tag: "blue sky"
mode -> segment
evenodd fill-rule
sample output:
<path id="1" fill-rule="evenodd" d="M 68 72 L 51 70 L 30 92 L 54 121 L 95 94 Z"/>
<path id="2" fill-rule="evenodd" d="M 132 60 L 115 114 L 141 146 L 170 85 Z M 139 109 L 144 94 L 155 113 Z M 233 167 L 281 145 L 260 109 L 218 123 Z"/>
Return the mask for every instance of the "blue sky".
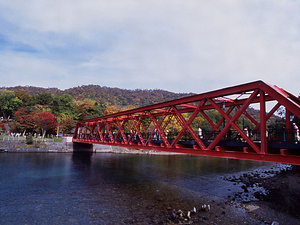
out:
<path id="1" fill-rule="evenodd" d="M 260 80 L 279 86 L 296 95 L 300 94 L 300 1 L 279 0 L 275 1 L 253 0 L 234 1 L 194 0 L 142 0 L 98 0 L 66 0 L 62 1 L 44 0 L 0 0 L 0 86 L 5 87 L 24 85 L 44 87 L 56 87 L 62 89 L 91 84 L 130 89 L 163 89 L 175 92 L 189 92 L 200 93 L 225 87 Z"/>

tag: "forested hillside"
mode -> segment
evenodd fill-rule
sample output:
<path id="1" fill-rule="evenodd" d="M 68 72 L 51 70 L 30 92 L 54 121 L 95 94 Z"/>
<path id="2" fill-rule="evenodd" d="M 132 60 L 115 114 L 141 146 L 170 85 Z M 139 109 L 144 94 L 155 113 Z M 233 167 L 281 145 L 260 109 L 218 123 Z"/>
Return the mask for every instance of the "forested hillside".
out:
<path id="1" fill-rule="evenodd" d="M 84 86 L 76 87 L 64 90 L 60 90 L 56 88 L 43 88 L 28 86 L 19 86 L 7 88 L 4 89 L 10 90 L 16 92 L 22 92 L 31 95 L 35 95 L 43 93 L 47 93 L 51 94 L 56 95 L 68 94 L 72 96 L 74 100 L 78 101 L 82 101 L 86 99 L 90 99 L 95 101 L 99 104 L 112 105 L 116 105 L 121 107 L 130 105 L 132 106 L 139 107 L 144 106 L 175 99 L 189 95 L 190 94 L 182 93 L 180 94 L 157 89 L 155 90 L 143 90 L 139 89 L 133 90 L 122 89 L 116 88 L 104 87 L 97 85 L 86 85 Z"/>

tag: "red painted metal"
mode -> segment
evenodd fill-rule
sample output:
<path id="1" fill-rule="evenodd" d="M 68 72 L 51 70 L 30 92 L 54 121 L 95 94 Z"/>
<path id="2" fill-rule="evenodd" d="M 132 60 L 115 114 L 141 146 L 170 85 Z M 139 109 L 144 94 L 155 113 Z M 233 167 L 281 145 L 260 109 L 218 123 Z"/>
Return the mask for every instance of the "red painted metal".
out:
<path id="1" fill-rule="evenodd" d="M 267 121 L 276 111 L 281 106 L 285 107 L 286 111 L 286 129 L 291 129 L 290 119 L 291 113 L 300 119 L 300 100 L 296 97 L 284 90 L 273 85 L 268 84 L 262 81 L 257 81 L 250 83 L 226 88 L 153 105 L 130 110 L 88 120 L 78 122 L 73 137 L 73 142 L 77 142 L 93 144 L 100 144 L 161 151 L 176 152 L 198 155 L 240 159 L 264 161 L 293 164 L 300 165 L 300 144 L 291 143 L 292 133 L 287 134 L 287 142 L 291 142 L 284 148 L 277 148 L 268 144 L 267 135 Z M 195 126 L 191 126 L 199 115 L 211 125 L 211 130 L 204 141 L 197 133 Z M 247 117 L 253 124 L 254 128 L 251 132 L 260 139 L 254 139 L 247 132 L 237 124 L 238 118 Z M 234 146 L 228 146 L 224 143 L 230 132 L 237 132 L 245 143 Z M 168 126 L 173 121 L 180 125 L 180 131 L 176 134 L 174 138 L 169 138 Z M 260 114 L 260 118 L 253 118 L 246 110 L 255 105 L 259 105 Z M 211 118 L 207 115 L 208 110 L 213 110 L 219 114 L 221 119 L 215 124 Z M 273 106 L 267 114 L 266 110 L 266 103 L 273 102 Z M 183 140 L 184 135 L 189 137 L 188 141 Z"/>

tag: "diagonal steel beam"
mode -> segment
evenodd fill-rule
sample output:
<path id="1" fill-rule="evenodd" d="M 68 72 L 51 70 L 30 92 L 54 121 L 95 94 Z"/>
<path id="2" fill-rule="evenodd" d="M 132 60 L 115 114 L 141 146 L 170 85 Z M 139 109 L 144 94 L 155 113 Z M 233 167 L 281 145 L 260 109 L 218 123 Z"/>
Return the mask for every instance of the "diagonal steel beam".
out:
<path id="1" fill-rule="evenodd" d="M 225 135 L 227 133 L 231 126 L 234 127 L 235 130 L 240 133 L 240 134 L 253 149 L 258 153 L 260 153 L 260 149 L 236 124 L 237 119 L 241 116 L 246 109 L 247 109 L 251 102 L 254 97 L 258 95 L 259 89 L 256 89 L 251 95 L 248 99 L 236 113 L 231 119 L 215 102 L 210 99 L 209 100 L 211 103 L 222 115 L 228 122 L 228 124 L 222 130 L 208 147 L 209 150 L 212 150 L 217 144 Z"/>
<path id="2" fill-rule="evenodd" d="M 185 132 L 187 129 L 197 143 L 201 150 L 202 148 L 202 150 L 206 149 L 206 147 L 203 143 L 190 126 L 190 125 L 196 117 L 197 116 L 199 112 L 199 108 L 201 108 L 202 103 L 203 105 L 204 99 L 202 102 L 197 108 L 191 116 L 187 122 L 184 117 L 180 114 L 176 108 L 175 106 L 173 109 L 174 111 L 181 121 L 183 125 L 181 132 L 179 133 L 174 142 L 173 144 L 172 142 L 172 146 L 174 146 L 182 136 Z"/>

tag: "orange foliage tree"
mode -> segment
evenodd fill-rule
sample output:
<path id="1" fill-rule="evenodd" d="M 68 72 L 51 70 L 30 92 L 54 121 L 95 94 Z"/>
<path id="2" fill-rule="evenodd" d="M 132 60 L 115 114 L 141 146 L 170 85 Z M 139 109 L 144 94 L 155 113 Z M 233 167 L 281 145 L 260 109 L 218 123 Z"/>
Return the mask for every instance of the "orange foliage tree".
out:
<path id="1" fill-rule="evenodd" d="M 44 138 L 47 131 L 50 130 L 55 130 L 57 128 L 58 124 L 56 116 L 55 117 L 52 113 L 46 112 L 41 112 L 36 114 L 36 123 L 41 130 L 42 132 L 43 138 Z"/>
<path id="2" fill-rule="evenodd" d="M 23 108 L 22 108 L 16 112 L 14 116 L 15 118 L 15 120 L 23 131 L 26 132 L 26 130 L 33 132 L 37 127 L 36 122 L 36 112 L 34 111 L 28 111 Z"/>
<path id="3" fill-rule="evenodd" d="M 106 116 L 107 115 L 113 114 L 121 111 L 120 110 L 120 109 L 114 105 L 109 105 L 107 106 L 106 107 L 106 108 L 104 112 Z"/>

